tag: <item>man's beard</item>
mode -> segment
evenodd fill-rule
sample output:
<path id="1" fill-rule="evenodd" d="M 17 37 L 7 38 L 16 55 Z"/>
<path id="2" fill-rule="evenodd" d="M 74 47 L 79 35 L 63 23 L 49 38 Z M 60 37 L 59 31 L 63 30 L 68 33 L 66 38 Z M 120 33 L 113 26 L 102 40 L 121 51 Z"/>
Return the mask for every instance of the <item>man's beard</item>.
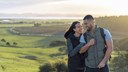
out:
<path id="1" fill-rule="evenodd" d="M 90 28 L 88 27 L 85 28 L 87 29 L 85 30 L 90 31 Z"/>

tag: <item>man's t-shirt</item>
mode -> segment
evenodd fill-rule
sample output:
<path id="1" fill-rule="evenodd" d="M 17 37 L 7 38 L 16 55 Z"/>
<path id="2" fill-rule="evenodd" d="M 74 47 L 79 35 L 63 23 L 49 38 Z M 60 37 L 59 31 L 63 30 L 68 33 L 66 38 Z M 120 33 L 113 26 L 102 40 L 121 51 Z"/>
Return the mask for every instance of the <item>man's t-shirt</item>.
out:
<path id="1" fill-rule="evenodd" d="M 106 40 L 111 40 L 112 38 L 112 36 L 108 29 L 106 29 L 104 28 L 105 40 L 108 41 Z M 86 43 L 86 42 L 83 35 L 81 35 L 80 42 L 82 43 Z"/>

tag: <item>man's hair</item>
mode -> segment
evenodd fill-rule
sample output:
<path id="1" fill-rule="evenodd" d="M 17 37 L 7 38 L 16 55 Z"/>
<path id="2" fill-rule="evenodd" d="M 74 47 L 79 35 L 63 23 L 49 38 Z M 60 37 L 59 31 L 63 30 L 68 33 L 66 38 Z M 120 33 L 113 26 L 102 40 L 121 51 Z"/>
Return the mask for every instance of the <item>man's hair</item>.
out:
<path id="1" fill-rule="evenodd" d="M 85 20 L 87 19 L 88 20 L 94 20 L 93 16 L 91 15 L 87 15 L 82 19 Z"/>

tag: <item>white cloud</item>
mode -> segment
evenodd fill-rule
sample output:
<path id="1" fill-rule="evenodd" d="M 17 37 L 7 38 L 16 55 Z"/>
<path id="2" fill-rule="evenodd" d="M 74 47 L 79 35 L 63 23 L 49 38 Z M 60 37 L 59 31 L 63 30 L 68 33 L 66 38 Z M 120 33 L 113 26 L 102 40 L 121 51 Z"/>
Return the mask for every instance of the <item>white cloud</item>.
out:
<path id="1" fill-rule="evenodd" d="M 20 0 L 16 1 L 18 0 L 13 0 L 13 2 L 11 2 L 11 0 L 8 2 L 7 3 L 10 6 L 6 6 L 6 8 L 5 9 L 0 7 L 2 10 L 1 9 L 0 13 L 38 13 L 43 14 L 48 13 L 69 14 L 87 14 L 104 15 L 114 15 L 127 14 L 128 16 L 128 8 L 127 10 L 128 4 L 123 0 L 117 0 L 119 1 L 115 0 Z M 2 3 L 4 4 L 6 4 L 6 2 L 5 1 L 7 1 L 7 0 L 4 1 L 3 2 L 0 1 L 0 3 L 3 7 Z M 14 4 L 13 6 L 12 4 L 12 8 L 10 3 Z"/>

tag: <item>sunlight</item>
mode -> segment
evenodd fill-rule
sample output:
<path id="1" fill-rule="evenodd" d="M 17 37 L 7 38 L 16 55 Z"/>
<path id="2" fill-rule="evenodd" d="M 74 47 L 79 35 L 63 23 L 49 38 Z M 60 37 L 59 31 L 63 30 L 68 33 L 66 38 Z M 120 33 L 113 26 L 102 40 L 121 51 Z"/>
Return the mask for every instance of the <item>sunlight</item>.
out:
<path id="1" fill-rule="evenodd" d="M 77 14 L 81 15 L 86 14 L 93 14 L 98 16 L 109 15 L 128 15 L 128 7 L 127 9 L 128 5 L 127 2 L 124 0 L 117 0 L 119 1 L 115 0 L 64 0 L 58 1 L 60 0 L 54 1 L 50 0 L 47 2 L 40 1 L 38 0 L 38 2 L 34 3 L 36 1 L 31 1 L 32 4 L 28 3 L 30 1 L 22 1 L 18 6 L 16 2 L 14 2 L 14 5 L 11 5 L 11 3 L 7 3 L 9 7 L 5 6 L 4 7 L 3 4 L 4 6 L 4 2 L 5 4 L 6 5 L 6 4 L 5 1 L 1 2 L 3 3 L 2 7 L 3 6 L 3 9 L 1 6 L 0 10 L 1 9 L 0 13 L 17 13 L 15 14 L 22 13 L 20 14 L 24 13 L 28 13 L 41 14 L 75 14 L 73 15 Z"/>

